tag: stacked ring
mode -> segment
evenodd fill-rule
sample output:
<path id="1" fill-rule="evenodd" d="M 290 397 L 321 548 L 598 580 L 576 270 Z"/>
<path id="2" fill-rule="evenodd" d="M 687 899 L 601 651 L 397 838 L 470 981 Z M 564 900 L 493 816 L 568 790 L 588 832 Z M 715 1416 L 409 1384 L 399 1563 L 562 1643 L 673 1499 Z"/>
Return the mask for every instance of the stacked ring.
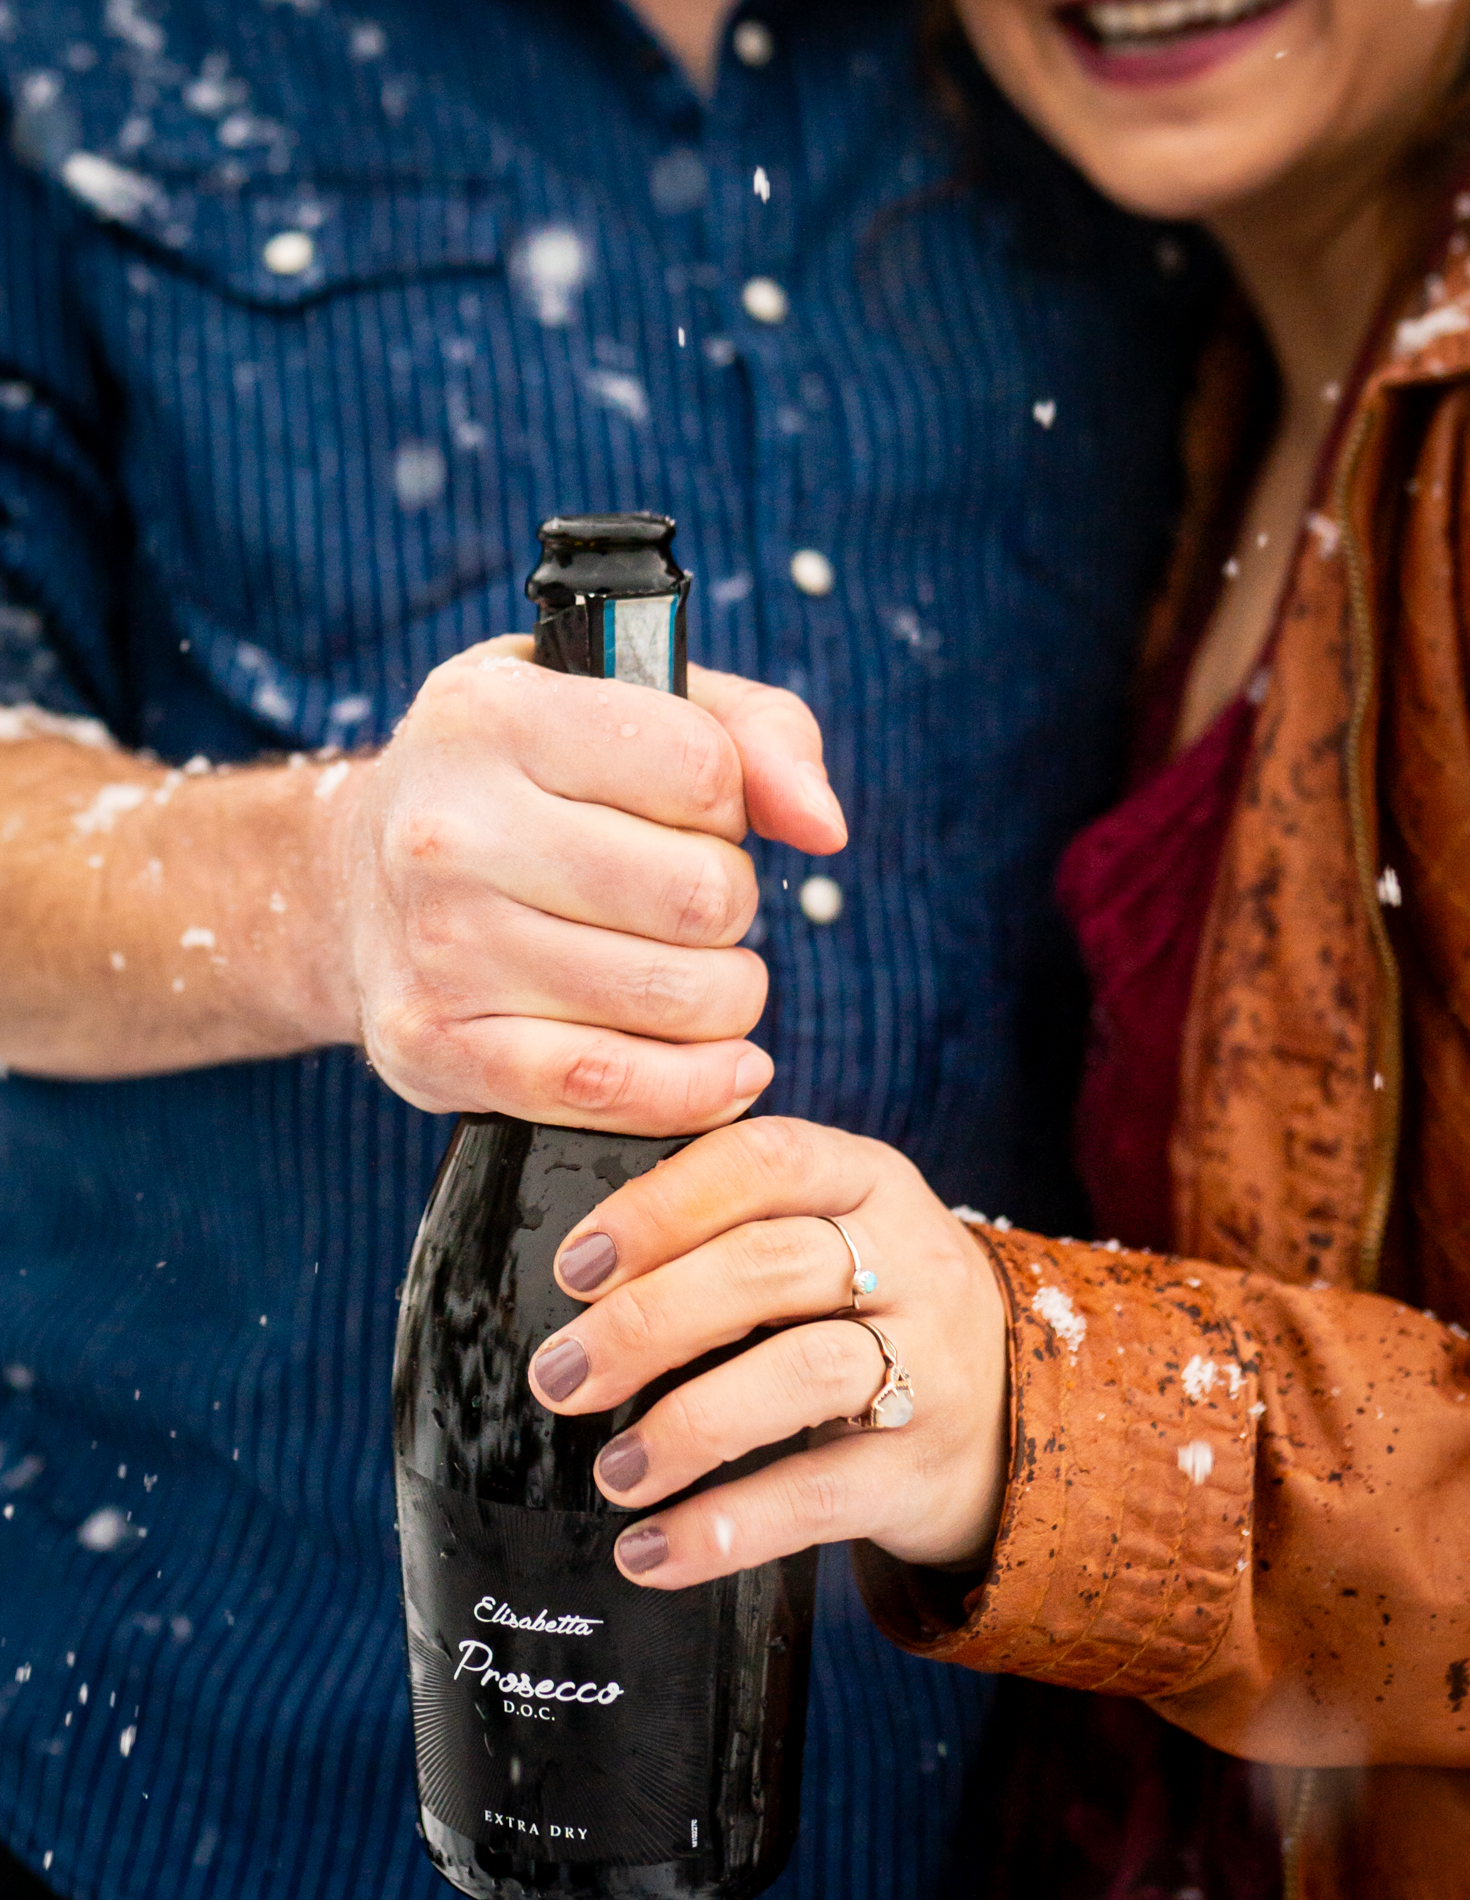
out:
<path id="1" fill-rule="evenodd" d="M 900 1428 L 910 1422 L 914 1411 L 914 1393 L 910 1376 L 900 1363 L 892 1343 L 875 1323 L 852 1312 L 838 1315 L 863 1327 L 876 1341 L 884 1358 L 884 1380 L 866 1411 L 849 1417 L 847 1422 L 867 1430 L 888 1430 Z"/>
<path id="2" fill-rule="evenodd" d="M 878 1281 L 875 1273 L 863 1267 L 857 1247 L 845 1226 L 833 1216 L 818 1216 L 836 1229 L 843 1240 L 851 1257 L 853 1269 L 850 1285 L 852 1310 L 857 1311 L 860 1296 L 870 1295 L 877 1291 Z"/>

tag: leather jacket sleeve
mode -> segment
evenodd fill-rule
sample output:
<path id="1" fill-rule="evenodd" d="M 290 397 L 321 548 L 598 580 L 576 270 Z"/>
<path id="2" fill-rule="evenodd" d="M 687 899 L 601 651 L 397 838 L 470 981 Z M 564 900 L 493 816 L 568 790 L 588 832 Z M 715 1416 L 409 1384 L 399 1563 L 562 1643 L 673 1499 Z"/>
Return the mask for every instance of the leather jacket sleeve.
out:
<path id="1" fill-rule="evenodd" d="M 1281 1284 L 1259 1274 L 1094 1244 L 1051 1241 L 979 1227 L 1010 1306 L 1012 1462 L 1002 1521 L 987 1576 L 959 1602 L 952 1579 L 902 1566 L 870 1546 L 858 1552 L 858 1571 L 871 1609 L 888 1635 L 917 1654 L 1086 1690 L 1134 1696 L 1218 1748 L 1265 1762 L 1319 1766 L 1370 1762 L 1470 1767 L 1470 1342 L 1464 1330 L 1379 1295 Z"/>

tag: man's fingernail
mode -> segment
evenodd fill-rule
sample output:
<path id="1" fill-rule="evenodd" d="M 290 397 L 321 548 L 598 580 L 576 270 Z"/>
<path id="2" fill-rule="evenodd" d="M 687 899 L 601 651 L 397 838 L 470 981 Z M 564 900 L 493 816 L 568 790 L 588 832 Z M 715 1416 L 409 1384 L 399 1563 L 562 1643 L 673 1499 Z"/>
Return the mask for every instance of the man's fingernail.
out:
<path id="1" fill-rule="evenodd" d="M 562 1255 L 558 1264 L 559 1275 L 566 1286 L 578 1292 L 591 1291 L 601 1284 L 613 1271 L 617 1263 L 617 1252 L 613 1240 L 604 1233 L 593 1233 L 584 1236 L 568 1247 Z"/>
<path id="2" fill-rule="evenodd" d="M 630 1531 L 617 1541 L 616 1550 L 623 1568 L 634 1575 L 643 1574 L 659 1566 L 667 1558 L 669 1547 L 665 1534 L 658 1527 L 644 1526 Z"/>
<path id="3" fill-rule="evenodd" d="M 549 1346 L 536 1355 L 533 1364 L 537 1382 L 548 1398 L 557 1403 L 564 1401 L 583 1383 L 590 1369 L 589 1359 L 581 1343 L 576 1338 L 567 1338 Z"/>
<path id="4" fill-rule="evenodd" d="M 639 1436 L 634 1431 L 617 1436 L 604 1447 L 597 1460 L 598 1474 L 609 1488 L 620 1493 L 629 1491 L 642 1481 L 647 1474 L 649 1466 L 647 1452 Z"/>
<path id="5" fill-rule="evenodd" d="M 734 1096 L 739 1099 L 755 1096 L 768 1085 L 773 1073 L 773 1067 L 768 1056 L 759 1051 L 751 1050 L 742 1056 L 738 1061 L 734 1079 Z"/>
<path id="6" fill-rule="evenodd" d="M 808 809 L 813 815 L 826 818 L 839 825 L 846 833 L 846 825 L 840 804 L 828 781 L 823 768 L 814 762 L 802 761 L 797 765 L 803 784 L 805 801 Z"/>

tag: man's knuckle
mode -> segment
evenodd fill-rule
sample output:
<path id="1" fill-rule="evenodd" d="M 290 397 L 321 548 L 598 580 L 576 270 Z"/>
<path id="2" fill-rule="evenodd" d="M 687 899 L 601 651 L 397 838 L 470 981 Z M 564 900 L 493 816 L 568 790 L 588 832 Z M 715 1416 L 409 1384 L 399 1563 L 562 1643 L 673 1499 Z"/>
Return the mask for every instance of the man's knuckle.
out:
<path id="1" fill-rule="evenodd" d="M 730 742 L 713 718 L 700 717 L 687 721 L 680 763 L 680 783 L 692 815 L 706 816 L 720 812 L 732 803 L 739 791 L 739 776 Z"/>
<path id="2" fill-rule="evenodd" d="M 671 885 L 668 904 L 677 943 L 698 946 L 714 943 L 727 936 L 739 913 L 740 906 L 726 868 L 712 852 L 701 850 L 693 865 L 682 870 Z"/>
<path id="3" fill-rule="evenodd" d="M 381 850 L 385 868 L 392 882 L 400 889 L 437 872 L 461 857 L 466 843 L 453 813 L 442 802 L 425 800 L 401 800 L 390 813 L 382 831 Z"/>
<path id="4" fill-rule="evenodd" d="M 411 963 L 424 975 L 426 966 L 442 966 L 446 953 L 452 952 L 461 940 L 463 920 L 460 907 L 442 891 L 420 890 L 406 908 L 403 917 L 404 946 Z"/>
<path id="5" fill-rule="evenodd" d="M 701 1014 L 701 1005 L 707 1001 L 706 988 L 689 964 L 680 959 L 658 957 L 646 963 L 632 979 L 630 1000 L 635 1018 L 652 1033 L 684 1028 Z"/>
<path id="6" fill-rule="evenodd" d="M 365 1024 L 365 1037 L 370 1055 L 388 1058 L 396 1065 L 417 1071 L 425 1066 L 444 1029 L 441 1013 L 421 990 L 409 990 L 377 1004 Z"/>
<path id="7" fill-rule="evenodd" d="M 567 1106 L 591 1112 L 610 1112 L 624 1105 L 635 1092 L 637 1081 L 635 1066 L 625 1052 L 606 1044 L 599 1044 L 574 1056 L 562 1071 L 559 1086 L 561 1098 Z"/>

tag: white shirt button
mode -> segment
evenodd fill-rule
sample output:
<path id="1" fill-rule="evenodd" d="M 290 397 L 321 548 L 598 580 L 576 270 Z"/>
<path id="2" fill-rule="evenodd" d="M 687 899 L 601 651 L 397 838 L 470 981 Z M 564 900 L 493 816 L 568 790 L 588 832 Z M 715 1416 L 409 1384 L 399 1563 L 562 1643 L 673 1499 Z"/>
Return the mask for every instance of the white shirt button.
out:
<path id="1" fill-rule="evenodd" d="M 809 922 L 823 926 L 833 923 L 840 915 L 844 906 L 843 890 L 833 878 L 823 875 L 813 875 L 804 881 L 799 890 L 799 906 Z"/>
<path id="2" fill-rule="evenodd" d="M 774 38 L 769 27 L 760 20 L 749 18 L 737 23 L 732 38 L 733 49 L 738 59 L 747 67 L 756 69 L 765 67 L 773 57 L 775 49 Z"/>
<path id="3" fill-rule="evenodd" d="M 812 597 L 823 597 L 831 593 L 835 585 L 835 573 L 831 562 L 826 555 L 816 549 L 800 549 L 793 554 L 790 564 L 790 573 L 795 586 L 803 593 Z"/>
<path id="4" fill-rule="evenodd" d="M 770 277 L 756 276 L 746 282 L 742 291 L 742 305 L 752 319 L 765 324 L 779 324 L 786 319 L 790 307 L 788 294 L 780 284 Z"/>
<path id="5" fill-rule="evenodd" d="M 262 252 L 262 260 L 270 273 L 281 276 L 295 276 L 303 273 L 311 267 L 315 259 L 315 242 L 308 233 L 298 230 L 288 230 L 277 233 L 265 245 Z"/>

